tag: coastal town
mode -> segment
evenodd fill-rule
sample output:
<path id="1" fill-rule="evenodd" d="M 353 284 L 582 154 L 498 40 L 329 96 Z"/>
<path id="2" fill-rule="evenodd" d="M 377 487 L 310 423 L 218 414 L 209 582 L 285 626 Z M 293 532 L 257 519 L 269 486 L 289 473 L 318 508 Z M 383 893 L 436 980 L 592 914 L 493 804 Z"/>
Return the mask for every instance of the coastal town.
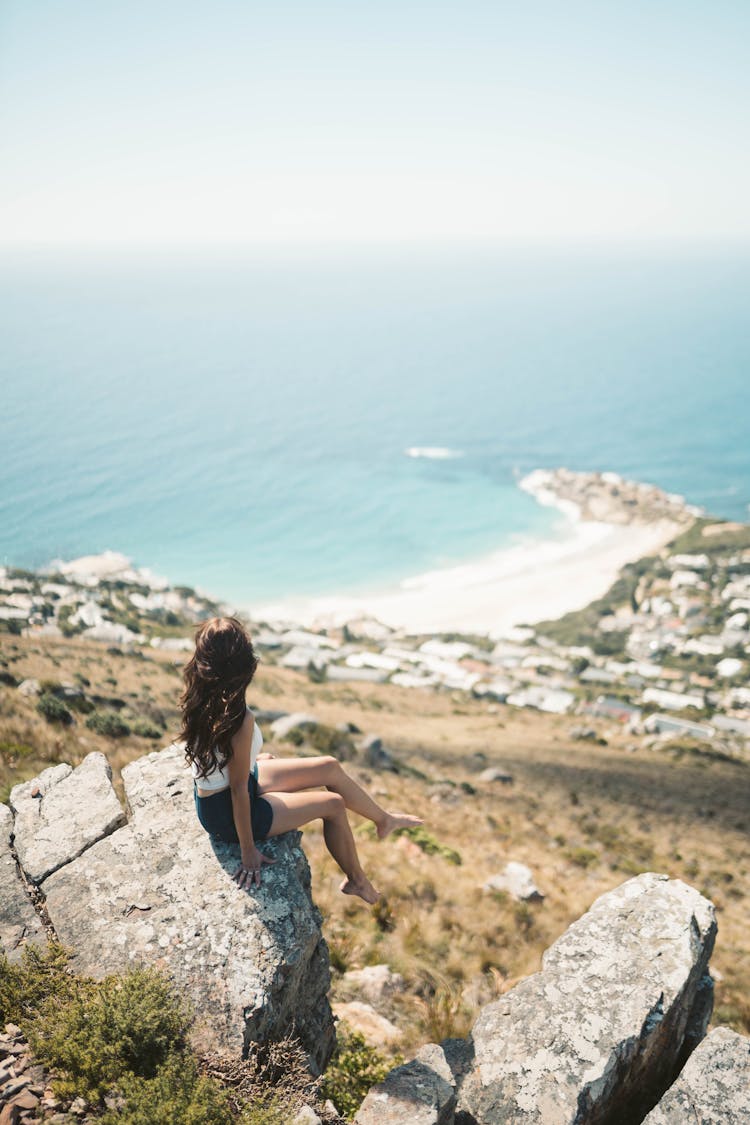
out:
<path id="1" fill-rule="evenodd" d="M 746 682 L 750 649 L 750 525 L 716 520 L 655 487 L 628 482 L 611 473 L 577 473 L 565 469 L 532 473 L 521 484 L 543 503 L 554 504 L 578 519 L 620 525 L 665 523 L 673 537 L 658 553 L 626 564 L 604 596 L 553 621 L 522 621 L 500 632 L 416 634 L 364 615 L 337 626 L 302 628 L 288 621 L 251 621 L 254 642 L 264 662 L 299 671 L 315 681 L 391 683 L 409 690 L 469 694 L 496 712 L 502 705 L 574 717 L 573 737 L 595 740 L 612 728 L 622 729 L 645 746 L 677 740 L 734 756 L 745 756 L 750 748 L 750 688 Z M 69 562 L 57 562 L 39 572 L 0 567 L 0 630 L 40 638 L 80 636 L 119 649 L 159 649 L 181 663 L 192 646 L 192 626 L 209 615 L 233 609 L 188 587 L 173 587 L 119 554 L 109 552 Z M 31 693 L 34 685 L 18 685 Z"/>

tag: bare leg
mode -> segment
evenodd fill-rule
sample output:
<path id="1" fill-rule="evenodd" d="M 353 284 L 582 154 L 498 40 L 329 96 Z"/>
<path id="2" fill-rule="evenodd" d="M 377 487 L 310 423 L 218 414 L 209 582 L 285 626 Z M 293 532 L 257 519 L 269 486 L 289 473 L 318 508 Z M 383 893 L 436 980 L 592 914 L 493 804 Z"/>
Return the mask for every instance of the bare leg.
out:
<path id="1" fill-rule="evenodd" d="M 322 818 L 325 842 L 330 853 L 346 876 L 340 888 L 343 893 L 360 896 L 369 904 L 375 903 L 380 896 L 365 875 L 359 860 L 353 835 L 349 824 L 343 799 L 339 794 L 327 792 L 296 792 L 292 793 L 264 793 L 273 810 L 273 819 L 270 836 L 275 836 L 302 826 L 315 819 Z"/>
<path id="2" fill-rule="evenodd" d="M 340 795 L 348 809 L 372 821 L 376 826 L 378 837 L 382 839 L 395 829 L 401 827 L 413 827 L 422 823 L 421 818 L 386 810 L 376 803 L 362 787 L 346 773 L 337 759 L 328 756 L 308 759 L 265 759 L 258 762 L 259 792 L 264 795 L 268 792 L 293 792 L 303 789 L 324 785 L 331 791 Z"/>

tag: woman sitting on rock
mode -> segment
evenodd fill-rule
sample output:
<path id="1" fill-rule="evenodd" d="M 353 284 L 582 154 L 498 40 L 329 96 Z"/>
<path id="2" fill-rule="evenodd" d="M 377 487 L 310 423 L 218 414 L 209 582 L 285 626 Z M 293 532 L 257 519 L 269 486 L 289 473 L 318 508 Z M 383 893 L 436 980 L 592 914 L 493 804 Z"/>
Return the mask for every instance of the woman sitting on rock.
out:
<path id="1" fill-rule="evenodd" d="M 233 875 L 239 886 L 261 885 L 261 865 L 274 862 L 258 849 L 259 842 L 297 828 L 321 817 L 327 849 L 346 876 L 339 889 L 372 905 L 380 897 L 361 868 L 347 814 L 348 809 L 374 822 L 380 840 L 397 828 L 415 826 L 423 822 L 417 817 L 384 810 L 343 770 L 338 760 L 330 756 L 280 760 L 259 752 L 264 739 L 244 698 L 255 673 L 258 661 L 248 634 L 237 619 L 223 616 L 204 623 L 197 631 L 195 652 L 184 671 L 185 688 L 181 698 L 182 724 L 180 735 L 193 772 L 195 805 L 199 821 L 207 832 L 224 840 L 241 844 L 241 865 Z"/>

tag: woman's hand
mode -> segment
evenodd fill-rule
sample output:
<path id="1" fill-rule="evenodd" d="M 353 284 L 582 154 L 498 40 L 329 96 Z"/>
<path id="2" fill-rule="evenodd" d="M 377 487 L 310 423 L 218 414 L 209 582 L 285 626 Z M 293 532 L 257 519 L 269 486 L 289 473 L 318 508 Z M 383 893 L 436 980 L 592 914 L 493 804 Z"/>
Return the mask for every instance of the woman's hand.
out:
<path id="1" fill-rule="evenodd" d="M 263 864 L 274 864 L 276 860 L 265 856 L 259 849 L 255 848 L 243 854 L 240 867 L 236 870 L 233 877 L 241 888 L 249 888 L 253 886 L 260 886 L 261 880 L 261 868 Z"/>
<path id="2" fill-rule="evenodd" d="M 257 755 L 257 760 L 264 760 L 271 759 L 275 758 L 275 755 L 269 752 L 263 752 Z"/>

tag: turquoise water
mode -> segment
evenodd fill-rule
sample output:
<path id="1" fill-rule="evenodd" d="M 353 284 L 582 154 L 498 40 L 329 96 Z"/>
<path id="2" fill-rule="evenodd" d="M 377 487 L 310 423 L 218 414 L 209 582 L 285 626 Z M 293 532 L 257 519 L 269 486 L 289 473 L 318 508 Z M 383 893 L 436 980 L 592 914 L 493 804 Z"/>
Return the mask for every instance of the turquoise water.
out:
<path id="1" fill-rule="evenodd" d="M 0 268 L 0 370 L 2 374 L 0 560 L 30 567 L 111 547 L 177 582 L 192 583 L 242 604 L 300 595 L 362 591 L 525 539 L 562 534 L 561 517 L 516 488 L 517 475 L 539 466 L 613 470 L 678 492 L 717 515 L 746 520 L 750 498 L 750 332 L 750 254 L 723 250 L 547 252 L 517 249 L 507 253 L 374 252 L 247 257 L 216 254 L 7 261 Z M 442 447 L 461 455 L 440 459 L 405 456 L 409 447 Z"/>

